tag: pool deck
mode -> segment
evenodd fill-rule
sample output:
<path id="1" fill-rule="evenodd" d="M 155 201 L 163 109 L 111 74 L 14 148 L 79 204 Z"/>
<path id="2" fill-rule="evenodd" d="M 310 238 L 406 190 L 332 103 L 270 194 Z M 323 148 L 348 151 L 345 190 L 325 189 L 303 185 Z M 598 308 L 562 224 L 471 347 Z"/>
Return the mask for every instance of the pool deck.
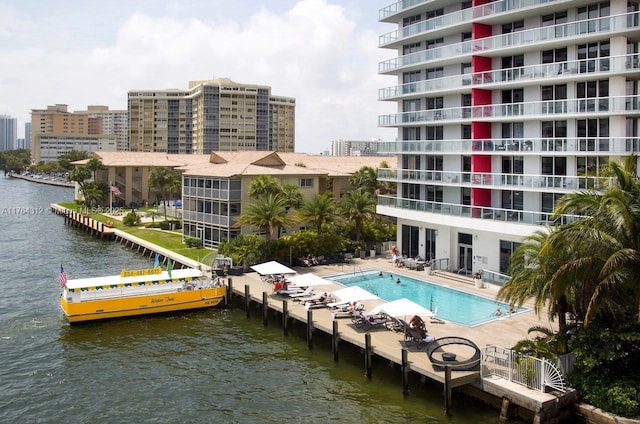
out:
<path id="1" fill-rule="evenodd" d="M 532 304 L 524 304 L 529 310 L 511 315 L 506 312 L 501 318 L 471 327 L 448 322 L 440 323 L 426 322 L 429 334 L 437 338 L 446 337 L 461 337 L 472 341 L 480 348 L 491 345 L 509 348 L 519 341 L 528 337 L 528 329 L 534 326 L 542 326 L 557 329 L 557 324 L 549 321 L 544 310 L 539 318 L 534 311 Z M 445 383 L 445 373 L 434 369 L 424 349 L 413 347 L 405 348 L 403 334 L 387 330 L 384 326 L 367 331 L 354 326 L 350 319 L 335 319 L 340 340 L 365 349 L 365 335 L 370 333 L 372 353 L 397 364 L 402 364 L 402 350 L 406 349 L 409 369 L 432 380 Z M 361 272 L 373 269 L 392 273 L 401 277 L 406 276 L 434 283 L 492 299 L 496 296 L 499 287 L 476 288 L 472 279 L 453 275 L 429 275 L 422 271 L 394 267 L 390 260 L 383 257 L 354 259 L 348 264 L 323 265 L 306 268 L 294 267 L 299 274 L 312 273 L 322 277 L 343 273 Z M 231 276 L 234 296 L 244 297 L 248 288 L 250 301 L 261 304 L 266 293 L 269 310 L 281 312 L 286 300 L 288 317 L 306 324 L 310 315 L 314 330 L 333 335 L 334 320 L 329 309 L 325 308 L 312 309 L 311 314 L 298 302 L 272 293 L 272 284 L 262 281 L 257 273 L 252 272 L 239 276 Z M 472 384 L 498 398 L 505 398 L 532 411 L 540 411 L 557 402 L 555 395 L 534 390 L 495 377 L 480 379 L 479 371 L 453 371 L 450 382 L 450 388 Z M 459 359 L 469 358 L 473 353 L 473 348 L 457 345 L 447 345 L 444 350 L 457 355 Z M 331 292 L 344 286 L 335 283 L 314 287 L 314 292 Z M 384 301 L 380 300 L 364 300 L 365 313 Z M 259 310 L 250 313 L 260 315 Z"/>

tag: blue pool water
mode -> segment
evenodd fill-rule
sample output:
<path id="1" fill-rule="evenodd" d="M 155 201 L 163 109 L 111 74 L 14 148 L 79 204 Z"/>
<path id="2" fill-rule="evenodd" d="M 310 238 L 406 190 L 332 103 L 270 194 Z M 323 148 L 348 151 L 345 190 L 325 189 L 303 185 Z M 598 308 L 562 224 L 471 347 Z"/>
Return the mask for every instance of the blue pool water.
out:
<path id="1" fill-rule="evenodd" d="M 503 313 L 502 317 L 508 314 L 509 305 L 494 299 L 479 296 L 401 275 L 385 272 L 380 276 L 380 271 L 374 270 L 354 273 L 335 275 L 327 278 L 348 286 L 358 286 L 374 294 L 387 301 L 392 301 L 402 298 L 406 298 L 426 308 L 437 312 L 438 317 L 445 320 L 468 326 L 473 326 L 492 321 L 501 317 L 495 315 L 496 310 L 499 306 Z M 525 311 L 527 308 L 516 308 L 515 313 Z M 396 283 L 399 277 L 401 283 Z"/>

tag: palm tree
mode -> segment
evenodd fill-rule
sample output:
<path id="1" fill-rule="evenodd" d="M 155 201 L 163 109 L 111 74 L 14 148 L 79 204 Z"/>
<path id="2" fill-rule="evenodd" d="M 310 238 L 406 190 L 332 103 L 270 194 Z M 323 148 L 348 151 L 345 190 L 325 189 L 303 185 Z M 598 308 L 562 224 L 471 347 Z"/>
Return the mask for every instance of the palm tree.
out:
<path id="1" fill-rule="evenodd" d="M 294 219 L 286 213 L 285 200 L 280 196 L 272 194 L 257 197 L 251 204 L 247 205 L 246 210 L 240 215 L 236 221 L 236 226 L 247 225 L 256 227 L 265 232 L 265 238 L 268 244 L 271 240 L 272 234 L 275 228 L 292 224 Z"/>
<path id="2" fill-rule="evenodd" d="M 78 166 L 70 170 L 68 177 L 67 175 L 67 180 L 78 183 L 79 187 L 80 187 L 80 191 L 85 199 L 85 201 L 87 197 L 87 193 L 85 191 L 86 181 L 91 178 L 91 173 L 87 167 L 83 166 Z"/>
<path id="3" fill-rule="evenodd" d="M 322 227 L 324 223 L 336 222 L 340 220 L 340 219 L 337 213 L 337 204 L 331 193 L 317 194 L 310 200 L 303 203 L 298 211 L 298 215 L 301 221 L 313 223 L 317 230 L 317 237 L 320 238 L 322 234 Z"/>
<path id="4" fill-rule="evenodd" d="M 377 171 L 373 168 L 368 166 L 364 166 L 357 171 L 349 177 L 349 183 L 356 188 L 361 189 L 373 195 L 376 195 L 379 187 L 377 179 Z"/>
<path id="5" fill-rule="evenodd" d="M 540 230 L 525 238 L 523 242 L 512 255 L 508 273 L 512 277 L 498 290 L 497 299 L 507 302 L 512 305 L 522 306 L 530 298 L 534 298 L 534 310 L 539 315 L 548 301 L 548 314 L 550 318 L 558 317 L 560 332 L 566 328 L 566 315 L 568 311 L 567 292 L 567 279 L 556 275 L 557 270 L 571 259 L 572 250 L 570 245 L 552 244 L 556 229 L 549 229 L 549 231 Z"/>
<path id="6" fill-rule="evenodd" d="M 277 180 L 273 177 L 268 175 L 263 174 L 253 179 L 249 185 L 248 192 L 249 196 L 256 198 L 260 196 L 271 194 L 278 194 L 282 191 L 280 185 Z"/>
<path id="7" fill-rule="evenodd" d="M 96 171 L 100 169 L 104 169 L 104 166 L 101 160 L 96 157 L 92 157 L 87 161 L 86 168 L 90 171 L 91 171 L 94 183 L 96 180 Z"/>
<path id="8" fill-rule="evenodd" d="M 360 241 L 363 221 L 371 219 L 375 215 L 376 202 L 371 195 L 371 194 L 360 189 L 359 189 L 345 193 L 339 203 L 339 208 L 343 215 L 345 217 L 355 222 L 355 228 L 356 232 L 355 237 L 356 242 Z"/>
<path id="9" fill-rule="evenodd" d="M 595 317 L 603 313 L 613 316 L 623 314 L 630 310 L 640 322 L 640 236 L 640 182 L 636 171 L 637 156 L 630 156 L 623 164 L 614 160 L 608 163 L 605 173 L 615 176 L 615 183 L 610 185 L 603 191 L 589 191 L 570 193 L 562 198 L 554 211 L 557 214 L 572 214 L 586 216 L 573 224 L 562 227 L 562 236 L 569 243 L 584 243 L 585 249 L 573 265 L 584 276 L 588 271 L 595 281 L 584 317 L 585 326 Z"/>
<path id="10" fill-rule="evenodd" d="M 163 201 L 164 207 L 164 218 L 167 219 L 166 212 L 166 204 L 167 196 L 173 192 L 174 192 L 175 188 L 181 184 L 181 174 L 172 168 L 168 167 L 156 167 L 150 174 L 148 183 L 150 188 L 158 190 Z"/>

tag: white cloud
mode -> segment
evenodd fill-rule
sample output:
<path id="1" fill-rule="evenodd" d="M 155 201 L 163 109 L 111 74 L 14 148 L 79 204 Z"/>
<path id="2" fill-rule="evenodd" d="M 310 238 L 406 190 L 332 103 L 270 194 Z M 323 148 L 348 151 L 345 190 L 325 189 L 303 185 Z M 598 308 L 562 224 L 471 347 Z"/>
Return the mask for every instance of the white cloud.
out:
<path id="1" fill-rule="evenodd" d="M 296 150 L 316 153 L 328 149 L 330 140 L 339 138 L 368 139 L 379 136 L 392 137 L 392 130 L 377 129 L 377 115 L 389 112 L 389 106 L 377 101 L 377 89 L 394 83 L 392 78 L 377 75 L 377 65 L 384 53 L 377 48 L 378 35 L 372 29 L 372 21 L 366 26 L 349 18 L 346 9 L 323 0 L 300 0 L 286 11 L 278 13 L 264 6 L 243 20 L 218 13 L 200 16 L 159 16 L 140 11 L 130 14 L 120 23 L 113 40 L 88 49 L 65 46 L 53 50 L 35 47 L 24 49 L 0 48 L 0 52 L 12 65 L 12 71 L 0 73 L 0 112 L 16 116 L 22 121 L 29 120 L 29 110 L 57 103 L 68 103 L 71 110 L 85 109 L 89 104 L 103 104 L 115 109 L 125 109 L 128 90 L 142 89 L 187 88 L 188 81 L 224 77 L 240 82 L 271 86 L 274 94 L 296 98 Z"/>

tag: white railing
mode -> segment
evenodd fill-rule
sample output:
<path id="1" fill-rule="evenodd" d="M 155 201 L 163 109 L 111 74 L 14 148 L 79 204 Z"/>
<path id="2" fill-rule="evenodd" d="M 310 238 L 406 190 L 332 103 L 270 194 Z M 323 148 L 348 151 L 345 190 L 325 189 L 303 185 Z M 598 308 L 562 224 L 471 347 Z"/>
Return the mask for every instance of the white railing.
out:
<path id="1" fill-rule="evenodd" d="M 481 377 L 498 376 L 507 379 L 512 382 L 525 386 L 532 389 L 544 392 L 546 388 L 549 388 L 563 392 L 567 391 L 567 387 L 562 374 L 558 369 L 558 362 L 538 358 L 531 356 L 521 355 L 510 349 L 489 345 L 481 349 L 482 356 L 481 367 Z"/>

